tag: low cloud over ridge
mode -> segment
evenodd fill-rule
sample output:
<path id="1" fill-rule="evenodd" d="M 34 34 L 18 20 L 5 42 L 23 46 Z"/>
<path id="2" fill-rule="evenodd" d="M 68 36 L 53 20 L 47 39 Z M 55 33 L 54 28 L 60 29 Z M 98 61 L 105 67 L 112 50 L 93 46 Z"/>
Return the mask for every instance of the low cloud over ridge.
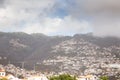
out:
<path id="1" fill-rule="evenodd" d="M 42 33 L 50 35 L 72 35 L 78 33 L 82 33 L 93 32 L 94 35 L 99 36 L 113 36 L 120 37 L 120 1 L 118 0 L 73 0 L 75 1 L 69 0 L 29 0 L 29 3 L 28 0 L 0 0 L 0 31 L 12 32 L 15 31 L 21 31 L 29 33 Z"/>
<path id="2" fill-rule="evenodd" d="M 75 17 L 81 17 L 79 16 L 83 17 L 84 16 L 83 20 L 85 18 L 91 19 L 90 20 L 91 24 L 92 24 L 91 26 L 93 30 L 94 35 L 101 36 L 115 36 L 120 37 L 119 33 L 120 35 L 120 1 L 116 0 L 76 0 L 76 2 L 77 6 L 73 7 L 75 8 L 74 10 L 70 10 L 72 16 Z"/>

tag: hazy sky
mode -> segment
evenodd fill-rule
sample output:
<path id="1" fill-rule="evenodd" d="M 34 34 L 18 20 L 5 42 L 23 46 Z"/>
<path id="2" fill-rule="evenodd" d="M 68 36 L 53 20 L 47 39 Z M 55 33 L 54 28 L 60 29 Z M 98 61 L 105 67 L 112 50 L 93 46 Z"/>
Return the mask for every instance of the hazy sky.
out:
<path id="1" fill-rule="evenodd" d="M 43 33 L 49 35 L 72 35 L 78 33 L 82 33 L 93 32 L 94 35 L 101 36 L 116 36 L 120 37 L 120 0 L 0 0 L 0 31 L 9 32 L 17 32 L 36 33 Z"/>

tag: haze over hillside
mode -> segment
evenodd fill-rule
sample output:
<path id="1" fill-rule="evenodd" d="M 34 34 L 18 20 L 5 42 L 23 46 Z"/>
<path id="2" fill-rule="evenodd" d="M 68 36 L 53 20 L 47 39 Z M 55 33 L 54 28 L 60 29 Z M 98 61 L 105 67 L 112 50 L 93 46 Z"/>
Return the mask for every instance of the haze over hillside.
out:
<path id="1" fill-rule="evenodd" d="M 77 76 L 81 75 L 86 75 L 91 74 L 96 77 L 100 77 L 108 76 L 113 77 L 120 78 L 120 21 L 120 0 L 0 0 L 0 66 L 1 70 L 4 69 L 8 73 L 10 73 L 17 77 L 25 76 L 25 78 L 31 75 L 37 75 L 43 73 L 53 75 L 63 74 L 65 73 Z"/>
<path id="2" fill-rule="evenodd" d="M 53 70 L 58 70 L 56 69 L 61 67 L 60 66 L 64 67 L 68 67 L 70 65 L 67 65 L 63 62 L 70 62 L 66 60 L 70 60 L 74 63 L 71 63 L 75 65 L 74 61 L 76 62 L 77 60 L 78 64 L 79 65 L 85 65 L 86 61 L 88 62 L 90 59 L 91 61 L 89 65 L 89 66 L 96 62 L 96 63 L 101 64 L 103 61 L 101 60 L 102 58 L 106 64 L 107 63 L 111 64 L 114 63 L 116 61 L 116 63 L 119 62 L 120 58 L 120 39 L 115 37 L 106 37 L 102 38 L 100 37 L 96 37 L 91 34 L 76 34 L 73 36 L 48 36 L 43 34 L 37 33 L 39 34 L 28 34 L 20 32 L 8 33 L 0 32 L 0 63 L 5 65 L 6 64 L 11 63 L 21 67 L 21 62 L 24 62 L 25 64 L 25 68 L 29 68 L 33 69 L 33 65 L 39 63 L 40 67 L 44 69 L 42 70 L 47 69 L 52 70 L 53 62 L 51 62 L 51 59 L 55 63 L 54 67 L 56 67 L 57 68 Z M 59 63 L 59 59 L 65 60 L 64 61 L 60 61 Z M 83 61 L 85 62 L 81 62 L 81 59 L 85 60 Z M 79 67 L 81 70 L 82 66 L 79 66 Z M 69 71 L 69 69 L 73 69 L 71 68 L 70 68 L 66 70 Z M 44 66 L 46 67 L 41 67 Z M 117 59 L 117 61 L 115 60 Z M 58 62 L 56 62 L 57 60 Z M 79 62 L 80 60 L 80 64 Z M 95 61 L 92 61 L 93 60 Z M 109 62 L 110 61 L 112 62 Z"/>
<path id="3" fill-rule="evenodd" d="M 94 35 L 99 36 L 113 36 L 120 37 L 120 22 L 119 24 L 120 18 L 120 2 L 117 0 L 98 0 L 100 1 L 92 0 L 72 0 L 74 1 L 68 0 L 29 0 L 31 1 L 25 0 L 0 0 L 0 31 L 9 32 L 17 32 L 36 33 L 41 33 L 49 35 L 63 35 L 68 34 L 66 35 L 71 35 L 79 33 L 85 33 L 92 32 Z"/>

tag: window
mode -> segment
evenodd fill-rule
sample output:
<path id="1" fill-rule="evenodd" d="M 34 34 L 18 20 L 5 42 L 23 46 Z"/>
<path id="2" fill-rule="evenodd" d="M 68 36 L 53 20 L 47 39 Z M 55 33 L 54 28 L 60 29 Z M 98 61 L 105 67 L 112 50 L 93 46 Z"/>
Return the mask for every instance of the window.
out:
<path id="1" fill-rule="evenodd" d="M 3 72 L 2 75 L 3 76 L 6 74 Z"/>

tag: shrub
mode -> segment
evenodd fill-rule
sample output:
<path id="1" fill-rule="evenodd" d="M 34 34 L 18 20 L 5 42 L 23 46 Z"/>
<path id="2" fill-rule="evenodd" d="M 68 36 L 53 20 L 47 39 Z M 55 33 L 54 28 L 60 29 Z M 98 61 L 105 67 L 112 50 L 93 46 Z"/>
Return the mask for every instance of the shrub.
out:
<path id="1" fill-rule="evenodd" d="M 76 80 L 76 77 L 74 76 L 72 76 L 68 74 L 64 74 L 57 76 L 53 76 L 48 79 L 50 80 Z"/>
<path id="2" fill-rule="evenodd" d="M 107 76 L 102 76 L 101 75 L 100 80 L 109 80 Z"/>

